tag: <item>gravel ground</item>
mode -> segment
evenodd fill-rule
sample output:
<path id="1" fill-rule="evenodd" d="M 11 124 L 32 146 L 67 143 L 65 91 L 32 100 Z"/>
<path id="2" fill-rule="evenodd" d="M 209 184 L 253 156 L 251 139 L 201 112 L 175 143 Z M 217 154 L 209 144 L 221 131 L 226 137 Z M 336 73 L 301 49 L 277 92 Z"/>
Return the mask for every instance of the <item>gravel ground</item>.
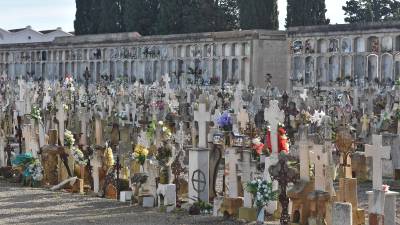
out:
<path id="1" fill-rule="evenodd" d="M 227 225 L 238 225 L 245 224 L 238 221 L 226 220 L 222 218 L 207 216 L 190 216 L 185 213 L 161 213 L 154 209 L 147 209 L 131 206 L 128 204 L 110 200 L 60 192 L 52 192 L 44 189 L 22 188 L 18 185 L 8 183 L 0 179 L 0 225 L 30 225 L 34 224 L 47 225 L 89 225 L 93 224 L 116 225 L 170 225 L 187 225 L 191 224 L 208 225 L 216 224 Z"/>
<path id="2" fill-rule="evenodd" d="M 37 189 L 21 187 L 17 184 L 8 183 L 0 179 L 0 225 L 29 225 L 33 224 L 50 225 L 88 225 L 95 224 L 130 225 L 134 224 L 141 225 L 187 225 L 191 224 L 202 225 L 210 225 L 214 224 L 229 225 L 246 225 L 243 222 L 208 216 L 190 216 L 185 213 L 161 213 L 155 209 L 146 209 L 139 207 L 132 206 L 128 203 L 122 203 L 115 201 L 62 192 L 53 192 L 43 189 Z M 366 191 L 371 189 L 372 183 L 361 183 L 358 187 L 358 191 L 359 207 L 368 210 L 368 201 Z M 400 225 L 400 198 L 398 198 L 397 205 L 397 224 Z"/>

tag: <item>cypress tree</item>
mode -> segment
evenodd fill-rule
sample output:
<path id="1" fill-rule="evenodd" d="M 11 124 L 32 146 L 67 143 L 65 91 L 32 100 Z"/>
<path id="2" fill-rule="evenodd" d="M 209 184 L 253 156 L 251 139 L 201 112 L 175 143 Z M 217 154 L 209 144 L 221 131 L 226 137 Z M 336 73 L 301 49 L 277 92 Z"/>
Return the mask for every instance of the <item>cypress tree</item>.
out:
<path id="1" fill-rule="evenodd" d="M 377 22 L 381 21 L 397 19 L 399 15 L 399 9 L 400 3 L 396 0 L 348 0 L 343 8 L 346 16 L 345 21 L 350 23 L 369 22 Z"/>
<path id="2" fill-rule="evenodd" d="M 155 34 L 155 28 L 159 12 L 159 6 L 160 0 L 125 0 L 124 7 L 124 21 L 125 27 L 128 32 L 134 31 L 138 32 L 143 35 L 151 35 Z"/>
<path id="3" fill-rule="evenodd" d="M 114 33 L 121 32 L 125 31 L 125 29 L 123 21 L 123 12 L 122 1 L 120 0 L 97 0 L 95 4 L 99 4 L 100 8 L 98 17 L 97 18 L 98 24 L 98 28 L 97 32 L 100 33 Z"/>
<path id="4" fill-rule="evenodd" d="M 279 28 L 279 26 L 277 0 L 239 0 L 240 24 L 240 29 L 270 29 L 275 30 Z"/>
<path id="5" fill-rule="evenodd" d="M 91 17 L 92 11 L 91 13 L 92 7 L 92 0 L 76 0 L 76 14 L 74 24 L 75 33 L 78 35 L 95 33 L 94 26 L 94 19 L 93 21 Z"/>
<path id="6" fill-rule="evenodd" d="M 325 0 L 288 0 L 287 9 L 286 27 L 299 26 L 303 26 L 322 25 L 329 24 L 330 20 L 325 17 L 327 11 L 326 7 Z"/>

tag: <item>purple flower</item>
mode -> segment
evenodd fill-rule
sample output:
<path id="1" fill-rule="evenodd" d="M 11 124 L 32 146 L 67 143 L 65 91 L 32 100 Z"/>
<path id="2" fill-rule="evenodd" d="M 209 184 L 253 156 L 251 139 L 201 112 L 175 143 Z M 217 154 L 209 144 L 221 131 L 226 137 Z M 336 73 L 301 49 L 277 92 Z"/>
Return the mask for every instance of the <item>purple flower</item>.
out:
<path id="1" fill-rule="evenodd" d="M 230 115 L 226 110 L 218 119 L 217 122 L 219 126 L 219 127 L 223 128 L 230 127 L 232 124 L 232 119 Z"/>

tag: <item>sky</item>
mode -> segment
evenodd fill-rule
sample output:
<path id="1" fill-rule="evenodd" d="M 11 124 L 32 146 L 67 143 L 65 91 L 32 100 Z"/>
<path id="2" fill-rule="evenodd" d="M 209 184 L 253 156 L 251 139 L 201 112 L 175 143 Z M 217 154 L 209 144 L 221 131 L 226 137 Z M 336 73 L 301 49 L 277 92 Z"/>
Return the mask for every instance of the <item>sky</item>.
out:
<path id="1" fill-rule="evenodd" d="M 10 29 L 22 28 L 30 25 L 33 29 L 38 30 L 57 29 L 55 28 L 60 27 L 65 31 L 74 31 L 73 24 L 75 16 L 75 0 L 0 0 L 0 7 L 1 11 L 0 16 L 0 28 L 9 30 Z M 331 24 L 344 23 L 344 13 L 341 7 L 345 4 L 346 0 L 326 0 L 327 10 L 328 8 L 327 17 L 331 20 Z M 286 0 L 278 0 L 278 6 L 280 22 L 280 29 L 284 29 L 286 14 Z"/>

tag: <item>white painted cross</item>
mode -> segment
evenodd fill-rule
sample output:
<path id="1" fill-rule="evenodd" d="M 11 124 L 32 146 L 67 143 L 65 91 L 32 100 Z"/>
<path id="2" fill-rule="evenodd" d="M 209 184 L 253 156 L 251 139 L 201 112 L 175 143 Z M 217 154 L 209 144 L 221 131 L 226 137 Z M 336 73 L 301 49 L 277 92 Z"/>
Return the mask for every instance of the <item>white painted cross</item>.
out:
<path id="1" fill-rule="evenodd" d="M 365 145 L 365 156 L 368 157 L 372 157 L 373 163 L 373 189 L 377 190 L 381 190 L 382 186 L 382 159 L 390 159 L 390 155 L 391 147 L 389 146 L 382 146 L 382 136 L 380 135 L 375 135 L 375 133 L 372 137 L 372 145 Z"/>
<path id="2" fill-rule="evenodd" d="M 211 121 L 211 114 L 206 108 L 206 104 L 202 103 L 200 103 L 198 107 L 198 111 L 194 111 L 194 121 L 198 122 L 198 126 L 199 132 L 198 130 L 199 140 L 198 147 L 201 148 L 207 148 L 207 122 Z"/>
<path id="3" fill-rule="evenodd" d="M 328 153 L 324 151 L 324 146 L 322 145 L 313 145 L 313 149 L 310 153 L 310 160 L 314 165 L 315 185 L 315 190 L 317 191 L 321 191 L 325 192 L 326 190 L 326 175 L 327 171 L 326 167 L 328 164 L 329 159 L 328 157 Z"/>
<path id="4" fill-rule="evenodd" d="M 301 137 L 300 135 L 299 147 L 300 169 L 300 180 L 305 181 L 310 181 L 309 170 L 309 165 L 310 161 L 309 156 L 309 143 L 308 143 L 306 127 L 302 126 L 301 125 L 299 129 Z"/>
<path id="5" fill-rule="evenodd" d="M 271 100 L 270 103 L 270 107 L 265 109 L 264 112 L 264 117 L 265 121 L 268 121 L 271 128 L 271 134 L 272 154 L 278 155 L 278 142 L 277 140 L 278 128 L 279 123 L 283 122 L 284 120 L 284 113 L 279 107 L 279 102 L 276 100 Z"/>
<path id="6" fill-rule="evenodd" d="M 59 101 L 58 105 L 57 106 L 57 110 L 56 117 L 58 121 L 58 125 L 59 139 L 62 146 L 64 146 L 64 138 L 65 126 L 65 122 L 67 118 L 62 101 Z"/>

